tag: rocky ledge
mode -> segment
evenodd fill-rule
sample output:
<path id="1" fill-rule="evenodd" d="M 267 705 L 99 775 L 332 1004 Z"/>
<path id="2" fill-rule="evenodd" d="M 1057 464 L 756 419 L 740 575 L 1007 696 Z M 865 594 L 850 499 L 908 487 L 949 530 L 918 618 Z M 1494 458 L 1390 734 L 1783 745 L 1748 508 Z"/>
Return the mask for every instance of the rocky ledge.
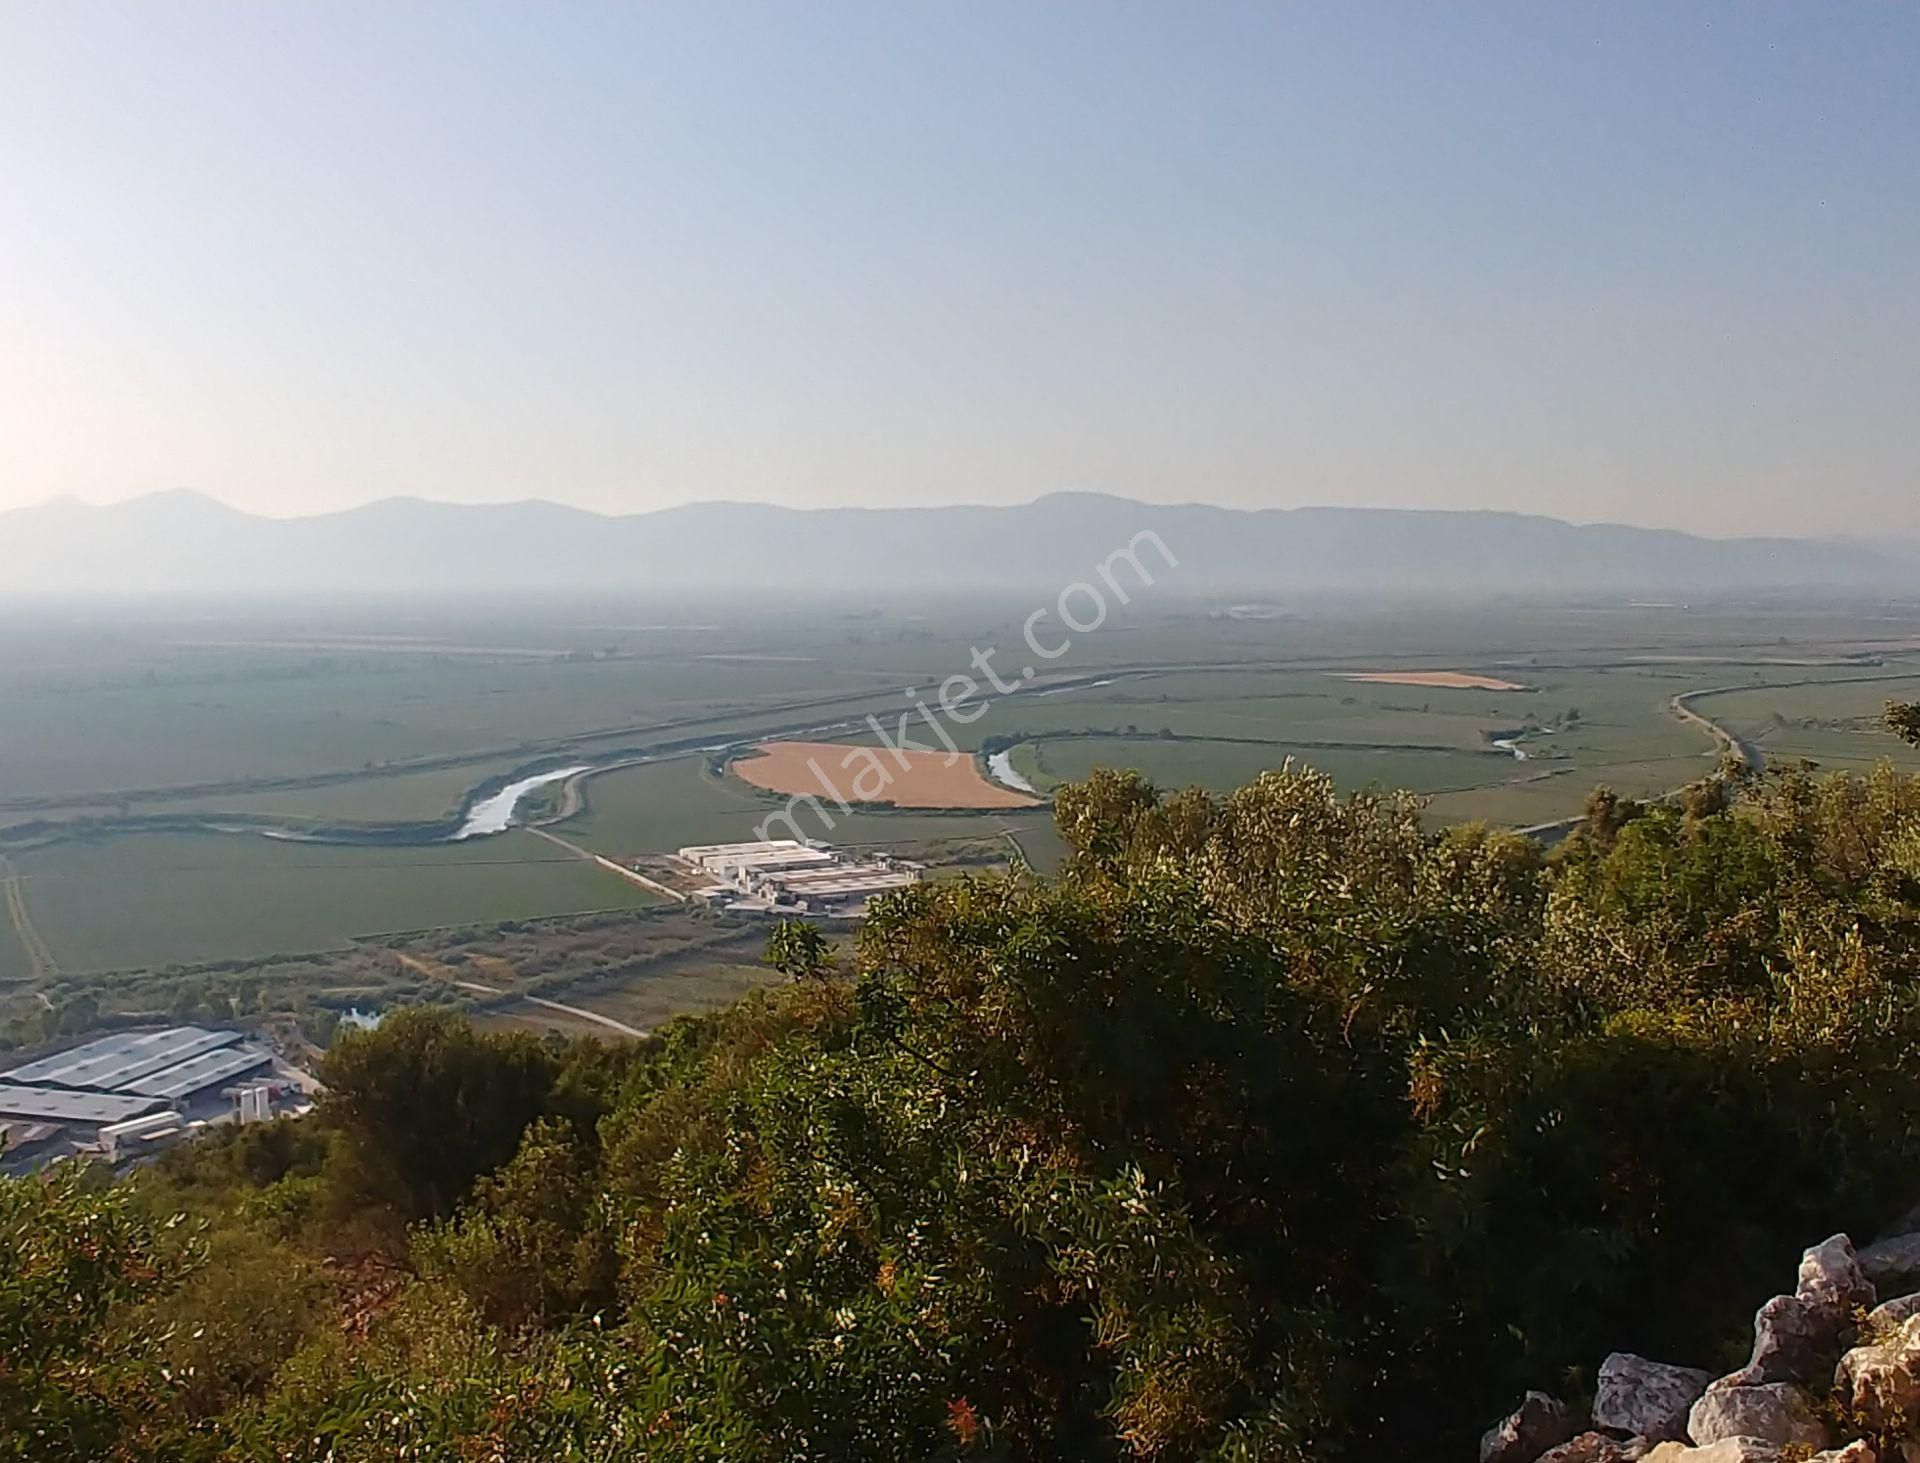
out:
<path id="1" fill-rule="evenodd" d="M 1591 1405 L 1578 1411 L 1544 1392 L 1529 1392 L 1516 1410 L 1484 1433 L 1480 1463 L 1796 1463 L 1920 1463 L 1920 1208 L 1906 1215 L 1895 1232 L 1858 1251 L 1846 1234 L 1836 1235 L 1804 1252 L 1793 1292 L 1768 1299 L 1755 1314 L 1750 1360 L 1739 1370 L 1716 1378 L 1710 1371 L 1619 1352 L 1604 1358 L 1597 1370 Z"/>

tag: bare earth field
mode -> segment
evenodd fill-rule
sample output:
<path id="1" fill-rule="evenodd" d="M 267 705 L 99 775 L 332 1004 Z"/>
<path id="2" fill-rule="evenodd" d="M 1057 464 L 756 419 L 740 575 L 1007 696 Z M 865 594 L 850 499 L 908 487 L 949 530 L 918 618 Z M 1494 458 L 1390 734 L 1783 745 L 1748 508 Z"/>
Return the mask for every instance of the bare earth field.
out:
<path id="1" fill-rule="evenodd" d="M 1520 691 L 1528 688 L 1520 684 L 1487 676 L 1458 672 L 1384 672 L 1341 673 L 1339 679 L 1355 682 L 1451 689 L 1467 689 L 1497 691 Z"/>
<path id="2" fill-rule="evenodd" d="M 732 771 L 752 785 L 784 795 L 832 797 L 848 802 L 891 804 L 898 807 L 984 809 L 1030 807 L 1037 800 L 991 782 L 980 773 L 971 758 L 940 752 L 919 752 L 830 743 L 777 741 L 758 744 L 756 755 L 734 761 Z"/>

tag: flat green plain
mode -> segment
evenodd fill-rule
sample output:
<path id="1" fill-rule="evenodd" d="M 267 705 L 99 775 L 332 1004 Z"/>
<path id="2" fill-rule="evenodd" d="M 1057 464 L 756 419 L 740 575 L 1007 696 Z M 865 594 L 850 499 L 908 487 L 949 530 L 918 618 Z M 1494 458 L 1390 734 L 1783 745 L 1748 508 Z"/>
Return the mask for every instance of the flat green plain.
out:
<path id="1" fill-rule="evenodd" d="M 0 919 L 0 983 L 10 983 L 27 979 L 31 973 L 24 950 L 10 924 Z"/>
<path id="2" fill-rule="evenodd" d="M 162 834 L 71 840 L 16 857 L 35 923 L 64 971 L 72 973 L 339 949 L 358 937 L 418 928 L 485 923 L 654 903 L 658 897 L 521 830 L 497 838 L 425 848 L 336 847 L 238 835 Z"/>
<path id="3" fill-rule="evenodd" d="M 495 607 L 383 605 L 98 610 L 0 623 L 0 842 L 18 864 L 33 922 L 67 973 L 336 948 L 356 934 L 630 906 L 648 896 L 524 831 L 454 847 L 330 846 L 134 827 L 155 816 L 282 818 L 288 826 L 441 820 L 480 783 L 525 768 L 809 730 L 816 739 L 873 741 L 868 712 L 887 727 L 957 674 L 973 676 L 984 652 L 1002 677 L 1020 675 L 1022 605 L 981 601 L 878 607 L 851 593 L 817 603 L 545 603 Z M 1408 787 L 1426 796 L 1434 822 L 1483 819 L 1524 827 L 1569 817 L 1599 781 L 1639 796 L 1662 794 L 1714 768 L 1718 746 L 1672 712 L 1675 695 L 1714 690 L 1695 704 L 1776 762 L 1808 756 L 1829 767 L 1920 766 L 1877 722 L 1890 695 L 1920 696 L 1920 610 L 1877 605 L 1299 605 L 1270 620 L 1240 620 L 1212 605 L 1171 600 L 1132 606 L 1015 696 L 986 691 L 982 715 L 946 727 L 968 752 L 990 741 L 1044 791 L 1099 766 L 1136 767 L 1162 786 L 1228 790 L 1290 758 L 1330 773 L 1343 789 Z M 687 754 L 591 778 L 584 808 L 554 830 L 585 848 L 619 858 L 750 836 L 780 805 Z M 1063 853 L 1048 811 L 849 813 L 827 806 L 831 826 L 801 806 L 804 834 L 972 868 L 1019 847 L 1044 868 Z M 1475 672 L 1523 684 L 1520 693 L 1354 682 L 1342 674 L 1378 670 Z M 27 973 L 20 941 L 0 922 L 0 980 Z M 1492 745 L 1517 732 L 1524 761 Z"/>
<path id="4" fill-rule="evenodd" d="M 786 811 L 788 804 L 758 793 L 735 777 L 711 772 L 702 757 L 684 757 L 597 775 L 586 784 L 586 809 L 554 830 L 595 852 L 622 859 L 672 850 L 690 844 L 749 840 L 768 818 Z M 1011 830 L 1026 848 L 1030 835 L 1037 848 L 1027 853 L 1036 863 L 1051 862 L 1056 849 L 1049 810 L 968 813 L 843 811 L 823 796 L 818 812 L 805 802 L 791 807 L 801 835 L 849 848 L 872 846 L 914 856 L 926 846 L 965 840 L 1000 841 Z M 771 837 L 790 836 L 793 830 L 781 822 L 769 828 Z"/>

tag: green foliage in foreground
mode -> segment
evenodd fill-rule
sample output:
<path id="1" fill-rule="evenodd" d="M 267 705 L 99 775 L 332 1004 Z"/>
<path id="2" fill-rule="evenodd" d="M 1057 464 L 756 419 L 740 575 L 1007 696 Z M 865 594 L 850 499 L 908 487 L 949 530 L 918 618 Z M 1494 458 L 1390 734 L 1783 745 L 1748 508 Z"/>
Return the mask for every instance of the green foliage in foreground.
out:
<path id="1" fill-rule="evenodd" d="M 1886 719 L 1890 729 L 1910 744 L 1920 746 L 1920 704 L 1889 702 L 1886 709 Z"/>
<path id="2" fill-rule="evenodd" d="M 1423 833 L 1412 800 L 1338 797 L 1324 778 L 1288 770 L 1219 800 L 1102 772 L 1057 799 L 1072 862 L 1058 879 L 978 878 L 906 890 L 867 924 L 849 970 L 798 928 L 773 942 L 788 985 L 619 1050 L 476 1033 L 450 1014 L 416 1009 L 338 1042 L 317 1119 L 223 1134 L 119 1185 L 68 1175 L 0 1184 L 0 1459 L 388 1459 L 1350 1459 L 1454 1455 L 1526 1385 L 1553 1385 L 1615 1348 L 1715 1365 L 1810 1238 L 1874 1225 L 1912 1203 L 1920 1158 L 1920 780 L 1785 775 L 1652 808 L 1596 796 L 1586 825 L 1552 859 L 1527 840 L 1478 828 Z"/>

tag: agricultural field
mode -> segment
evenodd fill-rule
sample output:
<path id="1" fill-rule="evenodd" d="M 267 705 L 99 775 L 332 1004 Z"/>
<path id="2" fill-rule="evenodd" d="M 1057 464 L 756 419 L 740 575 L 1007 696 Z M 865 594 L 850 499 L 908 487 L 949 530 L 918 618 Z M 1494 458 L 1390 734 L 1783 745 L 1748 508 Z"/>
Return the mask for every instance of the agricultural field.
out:
<path id="1" fill-rule="evenodd" d="M 973 761 L 950 752 L 897 749 L 878 751 L 871 745 L 790 741 L 761 742 L 732 761 L 730 770 L 747 783 L 780 796 L 840 797 L 851 803 L 884 804 L 903 809 L 999 809 L 1032 807 L 1038 799 L 996 784 L 982 775 Z"/>
<path id="2" fill-rule="evenodd" d="M 1845 725 L 1762 727 L 1756 741 L 1767 755 L 1822 755 L 1859 766 L 1906 753 L 1877 727 L 1879 705 L 1890 695 L 1920 688 L 1890 668 L 1874 670 L 1890 684 L 1854 680 L 1858 667 L 1773 672 L 1749 663 L 1691 659 L 1681 662 L 1540 667 L 1506 672 L 1524 685 L 1522 693 L 1466 685 L 1352 681 L 1334 674 L 1255 671 L 1136 676 L 1103 686 L 999 703 L 966 732 L 973 742 L 1008 749 L 1013 769 L 1043 793 L 1098 766 L 1134 767 L 1164 785 L 1227 790 L 1290 760 L 1327 772 L 1344 788 L 1403 788 L 1427 795 L 1436 822 L 1482 819 L 1522 826 L 1548 823 L 1576 812 L 1590 787 L 1602 782 L 1636 796 L 1658 795 L 1713 770 L 1722 754 L 1711 738 L 1673 713 L 1674 696 L 1749 685 L 1699 704 L 1705 715 L 1736 707 L 1751 721 L 1771 716 L 1775 696 L 1789 706 L 1831 694 L 1855 709 Z M 1783 691 L 1769 688 L 1773 674 L 1811 682 Z"/>
<path id="3" fill-rule="evenodd" d="M 461 1005 L 479 1019 L 605 1036 L 622 1027 L 647 1029 L 684 1012 L 708 1009 L 777 978 L 760 960 L 767 934 L 764 923 L 703 908 L 664 903 L 626 909 L 371 937 L 343 948 L 252 960 L 228 960 L 101 974 L 65 973 L 37 988 L 32 1020 L 10 1019 L 0 1030 L 0 1049 L 39 1046 L 57 1032 L 69 1036 L 105 1017 L 143 1023 L 168 1020 L 254 1020 L 275 1027 L 284 1038 L 326 1043 L 340 1011 L 428 1001 Z"/>
<path id="4" fill-rule="evenodd" d="M 1164 785 L 1228 790 L 1289 760 L 1327 772 L 1344 788 L 1402 788 L 1433 796 L 1438 819 L 1492 817 L 1524 826 L 1568 815 L 1595 781 L 1635 780 L 1635 790 L 1664 791 L 1712 769 L 1718 755 L 1709 739 L 1672 716 L 1671 696 L 1712 683 L 1713 670 L 1579 668 L 1532 671 L 1520 693 L 1466 686 L 1353 682 L 1331 674 L 1256 671 L 1147 675 L 1048 697 L 1021 697 L 995 707 L 968 731 L 974 739 L 1008 747 L 1013 768 L 1043 793 L 1100 765 L 1134 767 Z"/>
<path id="5" fill-rule="evenodd" d="M 1153 738 L 1095 737 L 1066 737 L 1024 744 L 1014 763 L 1039 788 L 1050 789 L 1064 782 L 1081 780 L 1097 767 L 1136 768 L 1167 787 L 1201 786 L 1218 791 L 1231 789 L 1291 763 L 1326 773 L 1348 790 L 1401 788 L 1427 794 L 1485 779 L 1490 758 L 1478 759 L 1467 753 L 1415 750 L 1350 752 L 1320 748 L 1291 748 L 1283 743 L 1228 742 L 1199 739 L 1161 742 Z"/>
<path id="6" fill-rule="evenodd" d="M 1696 708 L 1761 749 L 1772 763 L 1806 758 L 1833 769 L 1864 770 L 1883 759 L 1909 770 L 1920 771 L 1920 752 L 1889 740 L 1879 731 L 1879 720 L 1887 699 L 1920 700 L 1920 673 L 1909 678 L 1891 681 L 1813 682 L 1796 686 L 1734 691 L 1696 701 Z"/>
<path id="7" fill-rule="evenodd" d="M 390 954 L 404 969 L 426 980 L 429 993 L 473 1003 L 476 1009 L 508 1023 L 552 1027 L 601 1036 L 622 1025 L 648 1031 L 677 1015 L 716 1008 L 778 978 L 762 961 L 767 929 L 760 921 L 666 903 L 639 913 L 604 913 L 469 932 L 437 931 L 391 941 Z"/>
<path id="8" fill-rule="evenodd" d="M 758 790 L 732 775 L 714 772 L 702 757 L 685 757 L 606 773 L 587 781 L 585 811 L 555 827 L 571 841 L 618 859 L 695 844 L 752 839 L 763 821 L 785 808 L 785 799 Z M 818 820 L 809 807 L 796 810 L 804 835 L 848 847 L 873 846 L 920 858 L 961 843 L 993 850 L 1012 831 L 1031 862 L 1047 868 L 1057 861 L 1058 841 L 1052 832 L 1050 811 L 1040 806 L 988 812 L 923 812 L 859 809 L 847 814 L 822 800 L 830 825 Z M 774 836 L 788 836 L 785 827 L 774 827 Z"/>
<path id="9" fill-rule="evenodd" d="M 6 916 L 4 910 L 0 910 L 0 988 L 31 980 L 34 973 L 25 951 Z"/>
<path id="10" fill-rule="evenodd" d="M 761 961 L 697 955 L 593 991 L 590 998 L 593 1009 L 649 1030 L 678 1015 L 709 1011 L 733 1003 L 752 990 L 765 986 L 775 977 Z"/>
<path id="11" fill-rule="evenodd" d="M 476 924 L 653 903 L 658 897 L 521 831 L 495 839 L 428 848 L 355 848 L 206 834 L 138 835 L 61 842 L 14 858 L 34 921 L 64 972 L 88 972 L 341 948 L 357 937 L 429 927 Z"/>
<path id="12" fill-rule="evenodd" d="M 288 824 L 381 823 L 412 821 L 430 822 L 455 816 L 477 784 L 510 777 L 525 761 L 524 757 L 499 758 L 378 777 L 347 777 L 313 787 L 221 795 L 192 801 L 155 804 L 154 811 L 208 810 L 284 819 Z"/>
<path id="13" fill-rule="evenodd" d="M 0 933 L 0 1016 L 33 1011 L 33 992 L 111 970 L 120 1001 L 144 973 L 197 962 L 350 961 L 355 938 L 423 928 L 483 929 L 532 920 L 536 947 L 501 956 L 536 982 L 606 976 L 592 996 L 644 1017 L 715 1002 L 761 978 L 752 940 L 713 950 L 696 938 L 668 975 L 624 970 L 554 920 L 593 910 L 646 919 L 651 896 L 572 851 L 629 859 L 693 843 L 749 838 L 787 799 L 749 780 L 799 756 L 797 743 L 941 745 L 916 711 L 971 681 L 943 728 L 970 760 L 952 767 L 936 752 L 922 807 L 795 809 L 802 835 L 924 860 L 939 878 L 1023 857 L 1045 871 L 1063 856 L 1048 807 L 987 776 L 991 759 L 1045 796 L 1099 766 L 1135 768 L 1159 784 L 1226 791 L 1290 760 L 1326 771 L 1344 790 L 1407 788 L 1425 797 L 1429 819 L 1547 828 L 1575 814 L 1595 783 L 1655 797 L 1713 770 L 1724 752 L 1711 727 L 1676 714 L 1676 696 L 1761 758 L 1863 770 L 1883 758 L 1920 771 L 1920 758 L 1878 730 L 1879 707 L 1891 696 L 1920 697 L 1920 608 L 1883 605 L 1285 605 L 1250 619 L 1202 602 L 1138 603 L 1042 666 L 1021 645 L 1026 605 L 956 601 L 881 607 L 848 595 L 815 603 L 278 606 L 256 611 L 185 605 L 135 618 L 96 606 L 0 627 L 0 850 L 17 876 Z M 522 829 L 459 843 L 435 843 L 477 798 L 533 771 L 571 765 L 595 770 L 519 809 L 572 849 Z M 388 964 L 370 988 L 411 989 L 422 977 Z M 335 843 L 273 841 L 262 829 L 322 835 Z M 980 656 L 1017 691 L 990 687 Z M 517 1005 L 501 1019 L 544 1019 Z"/>

